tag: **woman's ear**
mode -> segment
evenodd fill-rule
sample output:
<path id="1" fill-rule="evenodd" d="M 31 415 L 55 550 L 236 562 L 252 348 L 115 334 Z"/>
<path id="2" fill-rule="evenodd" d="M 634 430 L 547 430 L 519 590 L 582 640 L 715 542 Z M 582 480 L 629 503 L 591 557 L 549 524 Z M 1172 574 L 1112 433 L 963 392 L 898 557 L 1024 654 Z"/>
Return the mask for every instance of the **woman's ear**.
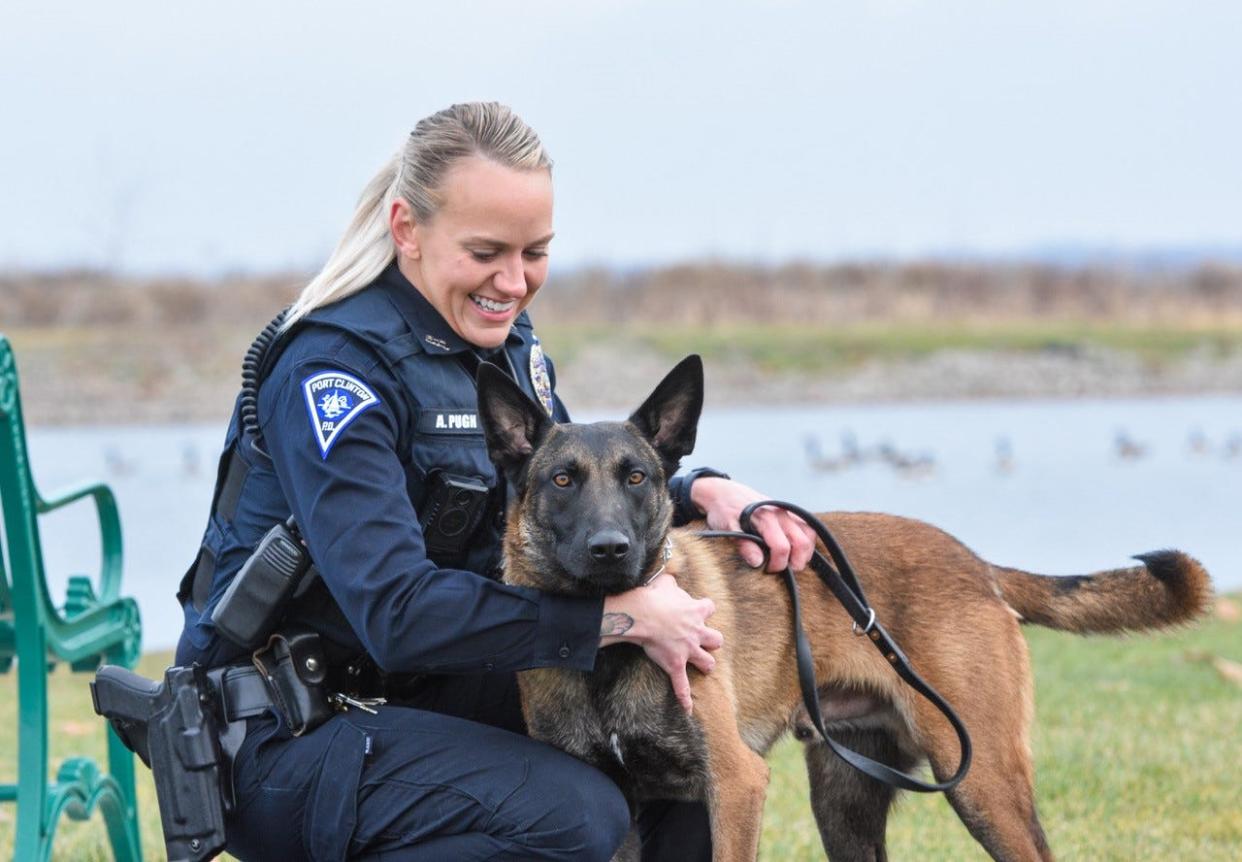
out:
<path id="1" fill-rule="evenodd" d="M 413 212 L 408 202 L 399 197 L 393 200 L 389 214 L 390 228 L 394 243 L 400 256 L 413 260 L 419 260 L 421 256 L 420 240 L 418 226 Z"/>

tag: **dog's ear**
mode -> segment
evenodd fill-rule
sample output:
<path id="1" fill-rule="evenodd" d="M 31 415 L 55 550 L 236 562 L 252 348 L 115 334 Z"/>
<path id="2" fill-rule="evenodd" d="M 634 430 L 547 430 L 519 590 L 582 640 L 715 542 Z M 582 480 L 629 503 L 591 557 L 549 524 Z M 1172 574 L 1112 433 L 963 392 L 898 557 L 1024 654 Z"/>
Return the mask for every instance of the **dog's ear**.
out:
<path id="1" fill-rule="evenodd" d="M 666 477 L 671 477 L 678 468 L 681 458 L 693 452 L 704 395 L 704 375 L 702 361 L 698 355 L 690 355 L 681 361 L 664 379 L 629 420 L 651 443 L 663 461 Z"/>
<path id="2" fill-rule="evenodd" d="M 495 365 L 485 362 L 480 364 L 476 376 L 480 417 L 490 458 L 508 477 L 515 485 L 519 485 L 523 466 L 542 442 L 553 423 L 541 405 L 536 403 L 507 375 Z"/>

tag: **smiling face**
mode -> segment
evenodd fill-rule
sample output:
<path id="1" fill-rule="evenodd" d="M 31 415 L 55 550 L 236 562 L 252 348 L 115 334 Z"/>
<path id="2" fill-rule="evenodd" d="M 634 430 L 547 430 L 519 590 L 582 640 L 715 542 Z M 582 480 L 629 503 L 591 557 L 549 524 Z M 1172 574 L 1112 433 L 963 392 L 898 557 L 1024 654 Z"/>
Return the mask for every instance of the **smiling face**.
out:
<path id="1" fill-rule="evenodd" d="M 477 347 L 492 348 L 502 345 L 515 318 L 531 301 L 546 278 L 548 246 L 552 238 L 553 197 L 550 173 L 545 169 L 517 170 L 476 155 L 458 161 L 448 170 L 438 191 L 439 207 L 429 219 L 417 220 L 406 201 L 399 199 L 393 203 L 390 219 L 400 269 L 460 337 Z"/>

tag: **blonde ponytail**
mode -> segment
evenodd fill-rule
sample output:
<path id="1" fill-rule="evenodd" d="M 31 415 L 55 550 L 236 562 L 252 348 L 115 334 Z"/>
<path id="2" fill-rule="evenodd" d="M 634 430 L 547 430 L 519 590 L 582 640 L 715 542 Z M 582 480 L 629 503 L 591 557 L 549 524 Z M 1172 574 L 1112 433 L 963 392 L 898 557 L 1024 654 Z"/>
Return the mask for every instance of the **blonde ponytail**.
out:
<path id="1" fill-rule="evenodd" d="M 320 272 L 305 286 L 286 317 L 282 329 L 286 329 L 311 311 L 350 296 L 373 282 L 397 254 L 388 223 L 392 202 L 399 197 L 408 202 L 417 220 L 429 220 L 440 204 L 439 190 L 447 170 L 459 160 L 476 154 L 518 170 L 551 170 L 551 161 L 534 131 L 506 106 L 493 102 L 457 104 L 421 120 L 402 147 L 365 187 L 348 228 Z"/>
<path id="2" fill-rule="evenodd" d="M 282 328 L 286 329 L 313 310 L 353 294 L 373 281 L 395 256 L 395 247 L 391 236 L 388 215 L 400 181 L 401 154 L 397 152 L 364 188 L 349 225 L 330 257 L 318 274 L 308 283 L 290 309 Z"/>

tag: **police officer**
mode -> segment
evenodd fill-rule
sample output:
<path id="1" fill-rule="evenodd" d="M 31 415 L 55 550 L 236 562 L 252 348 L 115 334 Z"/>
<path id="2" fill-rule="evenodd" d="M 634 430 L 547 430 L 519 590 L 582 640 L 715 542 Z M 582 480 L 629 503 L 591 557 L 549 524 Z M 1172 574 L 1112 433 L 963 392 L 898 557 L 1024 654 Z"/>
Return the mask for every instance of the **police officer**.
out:
<path id="1" fill-rule="evenodd" d="M 186 615 L 176 663 L 216 667 L 249 662 L 249 650 L 224 638 L 212 623 L 213 610 L 266 530 L 292 516 L 318 573 L 284 613 L 284 623 L 317 632 L 331 678 L 351 687 L 356 702 L 302 733 L 274 710 L 252 719 L 232 765 L 236 806 L 228 824 L 228 850 L 243 859 L 609 859 L 629 828 L 629 809 L 615 785 L 588 765 L 524 736 L 513 671 L 543 666 L 590 670 L 598 649 L 622 641 L 638 644 L 663 668 L 689 710 L 688 663 L 708 673 L 722 636 L 706 624 L 713 604 L 687 596 L 667 574 L 641 589 L 601 600 L 555 596 L 498 581 L 504 498 L 478 426 L 473 371 L 482 360 L 502 367 L 559 422 L 569 418 L 555 391 L 555 376 L 524 311 L 545 279 L 552 218 L 551 162 L 534 132 L 501 104 L 455 105 L 421 121 L 400 150 L 365 189 L 348 230 L 324 268 L 303 290 L 259 365 L 258 399 L 248 420 L 243 396 L 231 419 L 203 544 L 178 593 Z M 713 526 L 734 527 L 741 508 L 761 495 L 710 470 L 671 482 L 681 520 L 706 515 Z M 682 859 L 710 853 L 703 806 L 651 805 L 641 818 L 647 859 L 679 844 Z M 782 513 L 765 513 L 759 525 L 773 551 L 772 569 L 806 564 L 813 542 L 808 530 Z M 605 612 L 634 620 L 629 630 L 606 635 L 600 627 Z"/>

